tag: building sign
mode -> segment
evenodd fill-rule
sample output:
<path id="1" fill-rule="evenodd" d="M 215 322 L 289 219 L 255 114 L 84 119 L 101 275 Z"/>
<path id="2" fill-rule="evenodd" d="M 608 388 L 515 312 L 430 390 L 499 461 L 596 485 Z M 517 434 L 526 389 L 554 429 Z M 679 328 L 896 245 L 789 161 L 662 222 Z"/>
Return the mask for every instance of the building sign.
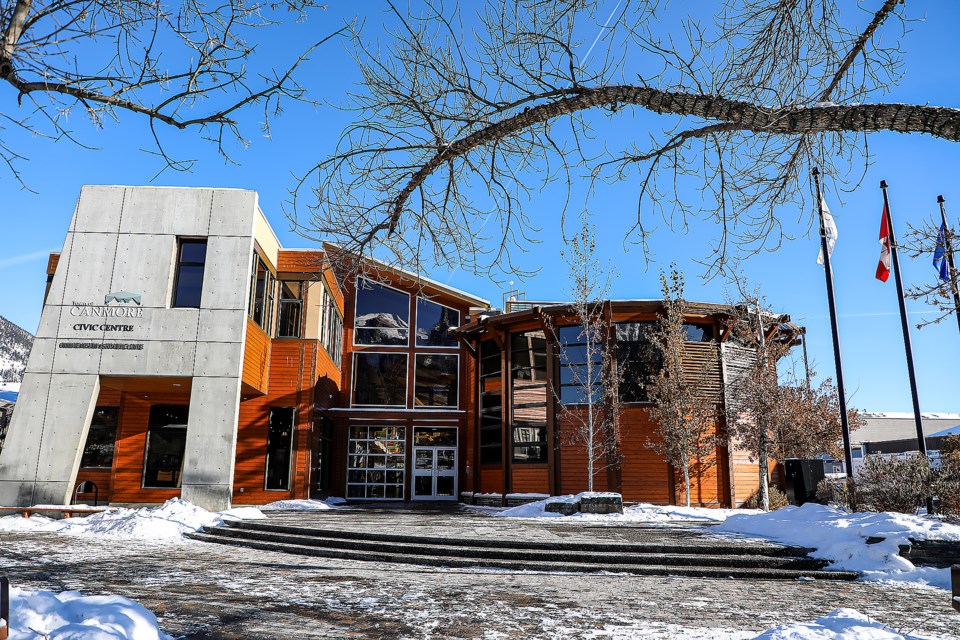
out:
<path id="1" fill-rule="evenodd" d="M 95 319 L 143 319 L 143 309 L 141 305 L 141 291 L 120 291 L 105 295 L 103 305 L 73 301 L 70 311 L 71 315 L 78 318 L 88 318 L 92 321 L 73 324 L 72 329 L 78 332 L 100 332 L 121 334 L 134 331 L 135 325 L 93 321 Z M 141 350 L 145 347 L 142 343 L 65 342 L 59 342 L 58 347 L 68 349 Z"/>

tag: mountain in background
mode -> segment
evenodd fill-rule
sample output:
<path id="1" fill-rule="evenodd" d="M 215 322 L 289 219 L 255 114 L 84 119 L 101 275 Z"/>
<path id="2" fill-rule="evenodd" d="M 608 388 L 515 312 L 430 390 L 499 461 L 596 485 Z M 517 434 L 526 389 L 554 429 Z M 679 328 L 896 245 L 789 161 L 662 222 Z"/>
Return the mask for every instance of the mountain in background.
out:
<path id="1" fill-rule="evenodd" d="M 0 315 L 0 382 L 18 382 L 22 380 L 23 374 L 34 339 L 33 335 Z"/>

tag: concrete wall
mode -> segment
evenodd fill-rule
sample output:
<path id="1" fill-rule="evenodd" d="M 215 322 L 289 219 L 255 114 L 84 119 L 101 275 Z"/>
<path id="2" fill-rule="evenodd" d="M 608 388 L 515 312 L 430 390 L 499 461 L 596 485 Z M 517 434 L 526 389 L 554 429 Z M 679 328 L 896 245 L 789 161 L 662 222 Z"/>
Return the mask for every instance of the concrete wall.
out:
<path id="1" fill-rule="evenodd" d="M 256 193 L 242 190 L 94 186 L 82 190 L 43 311 L 6 444 L 0 454 L 0 506 L 69 502 L 98 391 L 100 376 L 193 377 L 181 497 L 209 509 L 229 508 L 232 489 L 247 307 L 255 225 L 259 213 Z M 200 309 L 171 308 L 178 237 L 208 238 Z M 140 303 L 105 302 L 105 295 L 121 291 L 140 293 Z M 102 325 L 121 326 L 124 330 L 103 330 Z M 121 315 L 104 317 L 101 312 Z"/>

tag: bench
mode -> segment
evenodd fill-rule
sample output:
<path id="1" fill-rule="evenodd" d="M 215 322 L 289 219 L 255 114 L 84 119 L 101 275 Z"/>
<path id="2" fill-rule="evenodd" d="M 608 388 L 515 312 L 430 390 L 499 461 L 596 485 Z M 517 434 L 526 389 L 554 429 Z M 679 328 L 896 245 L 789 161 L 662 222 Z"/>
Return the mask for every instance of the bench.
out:
<path id="1" fill-rule="evenodd" d="M 50 512 L 62 514 L 64 518 L 69 518 L 75 514 L 90 514 L 102 512 L 106 508 L 92 508 L 88 507 L 84 508 L 48 506 L 34 506 L 32 507 L 0 507 L 0 514 L 7 512 L 20 513 L 23 517 L 28 518 L 35 513 L 40 512 Z"/>

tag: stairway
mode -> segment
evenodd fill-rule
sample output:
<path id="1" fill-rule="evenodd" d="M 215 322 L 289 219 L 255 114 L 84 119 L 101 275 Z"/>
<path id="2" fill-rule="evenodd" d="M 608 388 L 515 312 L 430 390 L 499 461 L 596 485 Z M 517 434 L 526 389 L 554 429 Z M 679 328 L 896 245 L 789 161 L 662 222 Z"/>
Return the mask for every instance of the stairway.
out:
<path id="1" fill-rule="evenodd" d="M 858 578 L 858 573 L 822 570 L 826 562 L 807 557 L 808 549 L 768 545 L 750 545 L 719 540 L 707 544 L 659 543 L 618 543 L 542 542 L 515 540 L 435 537 L 373 533 L 256 521 L 235 521 L 219 527 L 209 527 L 189 536 L 196 540 L 307 556 L 386 563 L 402 563 L 425 566 L 463 568 L 487 568 L 518 571 L 533 570 L 586 573 L 601 572 L 626 573 L 635 575 L 787 580 L 804 579 L 850 580 Z"/>

